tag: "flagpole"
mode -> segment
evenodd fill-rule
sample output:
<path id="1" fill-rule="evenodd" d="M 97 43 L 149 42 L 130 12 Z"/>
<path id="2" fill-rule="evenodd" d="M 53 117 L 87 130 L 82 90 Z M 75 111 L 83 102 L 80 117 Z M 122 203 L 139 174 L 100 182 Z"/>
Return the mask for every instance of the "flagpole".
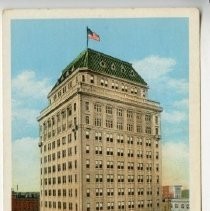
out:
<path id="1" fill-rule="evenodd" d="M 86 44 L 87 50 L 88 48 L 88 27 L 85 29 L 87 29 L 86 32 L 86 40 L 87 38 Z"/>

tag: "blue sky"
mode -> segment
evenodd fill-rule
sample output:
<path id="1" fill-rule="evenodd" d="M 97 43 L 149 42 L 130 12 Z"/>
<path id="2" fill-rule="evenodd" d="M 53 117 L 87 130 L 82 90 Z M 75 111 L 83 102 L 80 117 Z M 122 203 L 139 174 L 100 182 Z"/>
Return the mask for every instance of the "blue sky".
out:
<path id="1" fill-rule="evenodd" d="M 150 99 L 160 102 L 164 110 L 162 114 L 163 169 L 163 184 L 182 184 L 188 187 L 188 147 L 189 143 L 188 128 L 188 91 L 189 59 L 188 18 L 131 18 L 127 19 L 75 19 L 21 20 L 13 20 L 11 26 L 12 84 L 12 132 L 13 154 L 13 185 L 19 184 L 19 188 L 25 190 L 38 190 L 39 154 L 37 145 L 38 137 L 38 125 L 36 118 L 41 110 L 47 105 L 46 95 L 54 84 L 64 68 L 82 51 L 86 48 L 86 28 L 87 26 L 101 36 L 101 42 L 89 40 L 89 47 L 121 59 L 127 61 L 131 62 L 140 75 L 144 78 L 150 87 L 149 94 Z M 27 161 L 24 166 L 21 161 L 27 158 Z M 25 172 L 34 173 L 33 180 L 30 175 Z M 31 185 L 29 181 L 35 181 Z"/>

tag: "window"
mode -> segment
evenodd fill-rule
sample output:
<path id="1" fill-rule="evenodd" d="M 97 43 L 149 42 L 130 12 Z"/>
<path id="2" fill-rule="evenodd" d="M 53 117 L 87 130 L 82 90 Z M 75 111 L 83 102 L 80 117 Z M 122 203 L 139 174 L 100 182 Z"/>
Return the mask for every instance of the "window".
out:
<path id="1" fill-rule="evenodd" d="M 155 129 L 155 134 L 158 135 L 159 133 L 159 128 L 157 126 Z"/>
<path id="2" fill-rule="evenodd" d="M 94 76 L 92 74 L 90 77 L 90 83 L 94 83 Z"/>
<path id="3" fill-rule="evenodd" d="M 114 194 L 114 189 L 112 188 L 107 188 L 107 195 L 109 196 L 113 196 Z"/>
<path id="4" fill-rule="evenodd" d="M 102 154 L 102 147 L 100 146 L 96 146 L 95 149 L 95 154 L 100 155 Z"/>
<path id="5" fill-rule="evenodd" d="M 128 188 L 128 195 L 134 195 L 134 188 Z"/>
<path id="6" fill-rule="evenodd" d="M 109 119 L 107 119 L 106 122 L 106 127 L 109 128 L 113 128 L 113 120 Z"/>
<path id="7" fill-rule="evenodd" d="M 152 157 L 152 152 L 150 151 L 146 151 L 146 158 L 151 159 Z"/>
<path id="8" fill-rule="evenodd" d="M 138 194 L 139 195 L 144 195 L 144 189 L 142 188 L 138 188 L 137 192 Z"/>
<path id="9" fill-rule="evenodd" d="M 122 117 L 123 115 L 123 109 L 119 108 L 117 110 L 117 116 Z"/>
<path id="10" fill-rule="evenodd" d="M 158 125 L 159 120 L 157 115 L 156 117 L 155 115 L 155 124 Z"/>
<path id="11" fill-rule="evenodd" d="M 125 190 L 123 189 L 125 188 L 118 188 L 118 195 L 124 195 Z"/>
<path id="12" fill-rule="evenodd" d="M 96 117 L 95 120 L 95 126 L 101 127 L 102 125 L 102 119 L 100 117 Z"/>
<path id="13" fill-rule="evenodd" d="M 152 147 L 151 146 L 151 141 L 152 140 L 148 139 L 146 141 L 146 146 Z"/>
<path id="14" fill-rule="evenodd" d="M 133 170 L 134 168 L 134 163 L 132 162 L 128 162 L 128 170 Z"/>
<path id="15" fill-rule="evenodd" d="M 90 182 L 90 174 L 86 174 L 86 182 Z"/>
<path id="16" fill-rule="evenodd" d="M 137 165 L 137 169 L 143 171 L 144 170 L 143 163 L 138 163 Z"/>
<path id="17" fill-rule="evenodd" d="M 108 82 L 109 81 L 105 80 L 105 87 L 108 87 Z"/>
<path id="18" fill-rule="evenodd" d="M 85 82 L 85 77 L 86 76 L 82 75 L 82 82 Z"/>
<path id="19" fill-rule="evenodd" d="M 95 112 L 99 113 L 100 112 L 102 111 L 101 105 L 99 104 L 95 104 L 94 107 Z"/>
<path id="20" fill-rule="evenodd" d="M 127 130 L 129 131 L 133 131 L 133 124 L 127 124 Z"/>
<path id="21" fill-rule="evenodd" d="M 106 134 L 106 141 L 109 142 L 113 142 L 113 135 L 111 134 Z"/>
<path id="22" fill-rule="evenodd" d="M 96 174 L 96 182 L 103 182 L 103 175 L 101 174 Z"/>
<path id="23" fill-rule="evenodd" d="M 122 161 L 118 161 L 117 164 L 117 168 L 120 169 L 124 169 L 124 162 Z"/>
<path id="24" fill-rule="evenodd" d="M 138 175 L 137 178 L 138 183 L 143 183 L 143 175 Z"/>
<path id="25" fill-rule="evenodd" d="M 124 182 L 124 175 L 118 175 L 118 182 Z"/>
<path id="26" fill-rule="evenodd" d="M 147 126 L 145 130 L 145 133 L 150 134 L 151 134 L 151 127 Z"/>
<path id="27" fill-rule="evenodd" d="M 133 150 L 129 149 L 128 150 L 127 156 L 129 157 L 133 157 L 134 155 Z"/>
<path id="28" fill-rule="evenodd" d="M 109 169 L 113 169 L 114 167 L 113 161 L 107 161 L 107 168 Z"/>
<path id="29" fill-rule="evenodd" d="M 69 117 L 70 116 L 72 115 L 72 107 L 70 105 L 67 109 L 67 113 Z"/>
<path id="30" fill-rule="evenodd" d="M 114 210 L 114 202 L 108 202 L 107 205 L 107 210 Z"/>
<path id="31" fill-rule="evenodd" d="M 147 195 L 152 195 L 152 189 L 153 188 L 149 187 L 147 189 L 147 193 L 146 191 Z"/>
<path id="32" fill-rule="evenodd" d="M 103 167 L 102 162 L 102 160 L 96 160 L 95 163 L 95 168 L 100 169 Z"/>
<path id="33" fill-rule="evenodd" d="M 103 87 L 104 83 L 104 81 L 105 80 L 101 79 L 100 83 Z"/>
<path id="34" fill-rule="evenodd" d="M 140 201 L 138 201 L 138 208 L 144 208 L 144 201 L 142 200 Z"/>
<path id="35" fill-rule="evenodd" d="M 133 137 L 128 136 L 127 139 L 127 143 L 129 144 L 133 144 Z"/>
<path id="36" fill-rule="evenodd" d="M 103 210 L 103 203 L 101 202 L 96 202 L 96 210 Z"/>
<path id="37" fill-rule="evenodd" d="M 90 124 L 90 120 L 89 116 L 86 116 L 85 118 L 85 122 L 86 124 Z"/>
<path id="38" fill-rule="evenodd" d="M 101 141 L 102 139 L 102 133 L 100 132 L 96 132 L 95 135 L 95 140 L 97 140 Z"/>
<path id="39" fill-rule="evenodd" d="M 117 143 L 123 143 L 124 142 L 124 138 L 123 135 L 117 135 Z"/>
<path id="40" fill-rule="evenodd" d="M 151 115 L 150 114 L 146 114 L 145 116 L 145 120 L 146 122 L 150 122 L 151 120 Z"/>
<path id="41" fill-rule="evenodd" d="M 90 146 L 88 145 L 86 145 L 86 153 L 89 153 L 90 151 Z"/>
<path id="42" fill-rule="evenodd" d="M 107 182 L 114 182 L 114 175 L 112 174 L 107 174 Z"/>
<path id="43" fill-rule="evenodd" d="M 86 207 L 88 208 L 85 210 L 90 211 L 90 203 L 87 203 Z"/>
<path id="44" fill-rule="evenodd" d="M 88 131 L 86 131 L 86 139 L 89 139 L 90 135 L 90 132 Z"/>
<path id="45" fill-rule="evenodd" d="M 159 164 L 156 164 L 156 171 L 159 171 Z"/>
<path id="46" fill-rule="evenodd" d="M 136 127 L 136 131 L 137 133 L 141 133 L 142 132 L 142 128 L 141 125 L 137 125 Z"/>
<path id="47" fill-rule="evenodd" d="M 152 176 L 150 175 L 146 175 L 146 182 L 148 183 L 152 183 Z"/>
<path id="48" fill-rule="evenodd" d="M 86 192 L 86 196 L 89 197 L 90 197 L 90 189 L 87 189 Z"/>
<path id="49" fill-rule="evenodd" d="M 124 156 L 124 150 L 122 149 L 117 149 L 117 156 Z"/>
<path id="50" fill-rule="evenodd" d="M 137 150 L 137 157 L 139 158 L 143 158 L 143 151 L 141 150 Z"/>
<path id="51" fill-rule="evenodd" d="M 118 204 L 118 208 L 119 210 L 124 209 L 125 209 L 125 202 L 123 201 L 119 201 Z"/>
<path id="52" fill-rule="evenodd" d="M 112 106 L 107 105 L 106 108 L 106 114 L 112 114 Z"/>
<path id="53" fill-rule="evenodd" d="M 117 122 L 117 129 L 119 130 L 123 130 L 123 123 L 121 122 Z"/>
<path id="54" fill-rule="evenodd" d="M 90 168 L 90 160 L 88 158 L 86 161 L 86 168 Z"/>
<path id="55" fill-rule="evenodd" d="M 133 183 L 134 181 L 134 175 L 128 175 L 128 181 L 129 183 Z"/>
<path id="56" fill-rule="evenodd" d="M 109 148 L 108 146 L 107 151 L 107 155 L 113 155 L 113 148 Z"/>
<path id="57" fill-rule="evenodd" d="M 103 196 L 103 189 L 101 188 L 96 188 L 96 196 Z"/>
<path id="58" fill-rule="evenodd" d="M 128 110 L 127 113 L 127 118 L 129 119 L 133 118 L 133 111 L 132 110 Z"/>
<path id="59" fill-rule="evenodd" d="M 146 163 L 146 170 L 148 171 L 152 171 L 152 163 Z"/>

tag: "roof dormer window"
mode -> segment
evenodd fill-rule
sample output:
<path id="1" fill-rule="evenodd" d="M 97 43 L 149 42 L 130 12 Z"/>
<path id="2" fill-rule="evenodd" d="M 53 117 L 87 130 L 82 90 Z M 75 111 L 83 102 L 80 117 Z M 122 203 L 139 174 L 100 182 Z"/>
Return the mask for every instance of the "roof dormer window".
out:
<path id="1" fill-rule="evenodd" d="M 125 70 L 125 68 L 122 64 L 121 66 L 121 70 L 124 74 Z"/>
<path id="2" fill-rule="evenodd" d="M 115 64 L 113 63 L 112 62 L 111 69 L 113 70 L 117 69 L 116 68 Z"/>
<path id="3" fill-rule="evenodd" d="M 100 63 L 100 66 L 104 68 L 106 67 L 106 63 L 102 60 Z"/>

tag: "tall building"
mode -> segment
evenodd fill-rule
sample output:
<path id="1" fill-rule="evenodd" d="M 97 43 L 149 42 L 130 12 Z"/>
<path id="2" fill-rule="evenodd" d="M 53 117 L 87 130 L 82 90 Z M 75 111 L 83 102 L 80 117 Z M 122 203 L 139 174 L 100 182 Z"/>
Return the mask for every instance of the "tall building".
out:
<path id="1" fill-rule="evenodd" d="M 160 132 L 160 113 L 162 109 L 158 103 L 147 99 L 148 85 L 129 63 L 91 49 L 87 49 L 83 52 L 64 69 L 59 79 L 48 95 L 49 106 L 43 110 L 38 118 L 40 129 L 41 174 L 40 211 L 57 210 L 89 211 L 102 210 L 141 210 L 145 211 L 154 210 L 161 210 L 161 155 Z"/>

